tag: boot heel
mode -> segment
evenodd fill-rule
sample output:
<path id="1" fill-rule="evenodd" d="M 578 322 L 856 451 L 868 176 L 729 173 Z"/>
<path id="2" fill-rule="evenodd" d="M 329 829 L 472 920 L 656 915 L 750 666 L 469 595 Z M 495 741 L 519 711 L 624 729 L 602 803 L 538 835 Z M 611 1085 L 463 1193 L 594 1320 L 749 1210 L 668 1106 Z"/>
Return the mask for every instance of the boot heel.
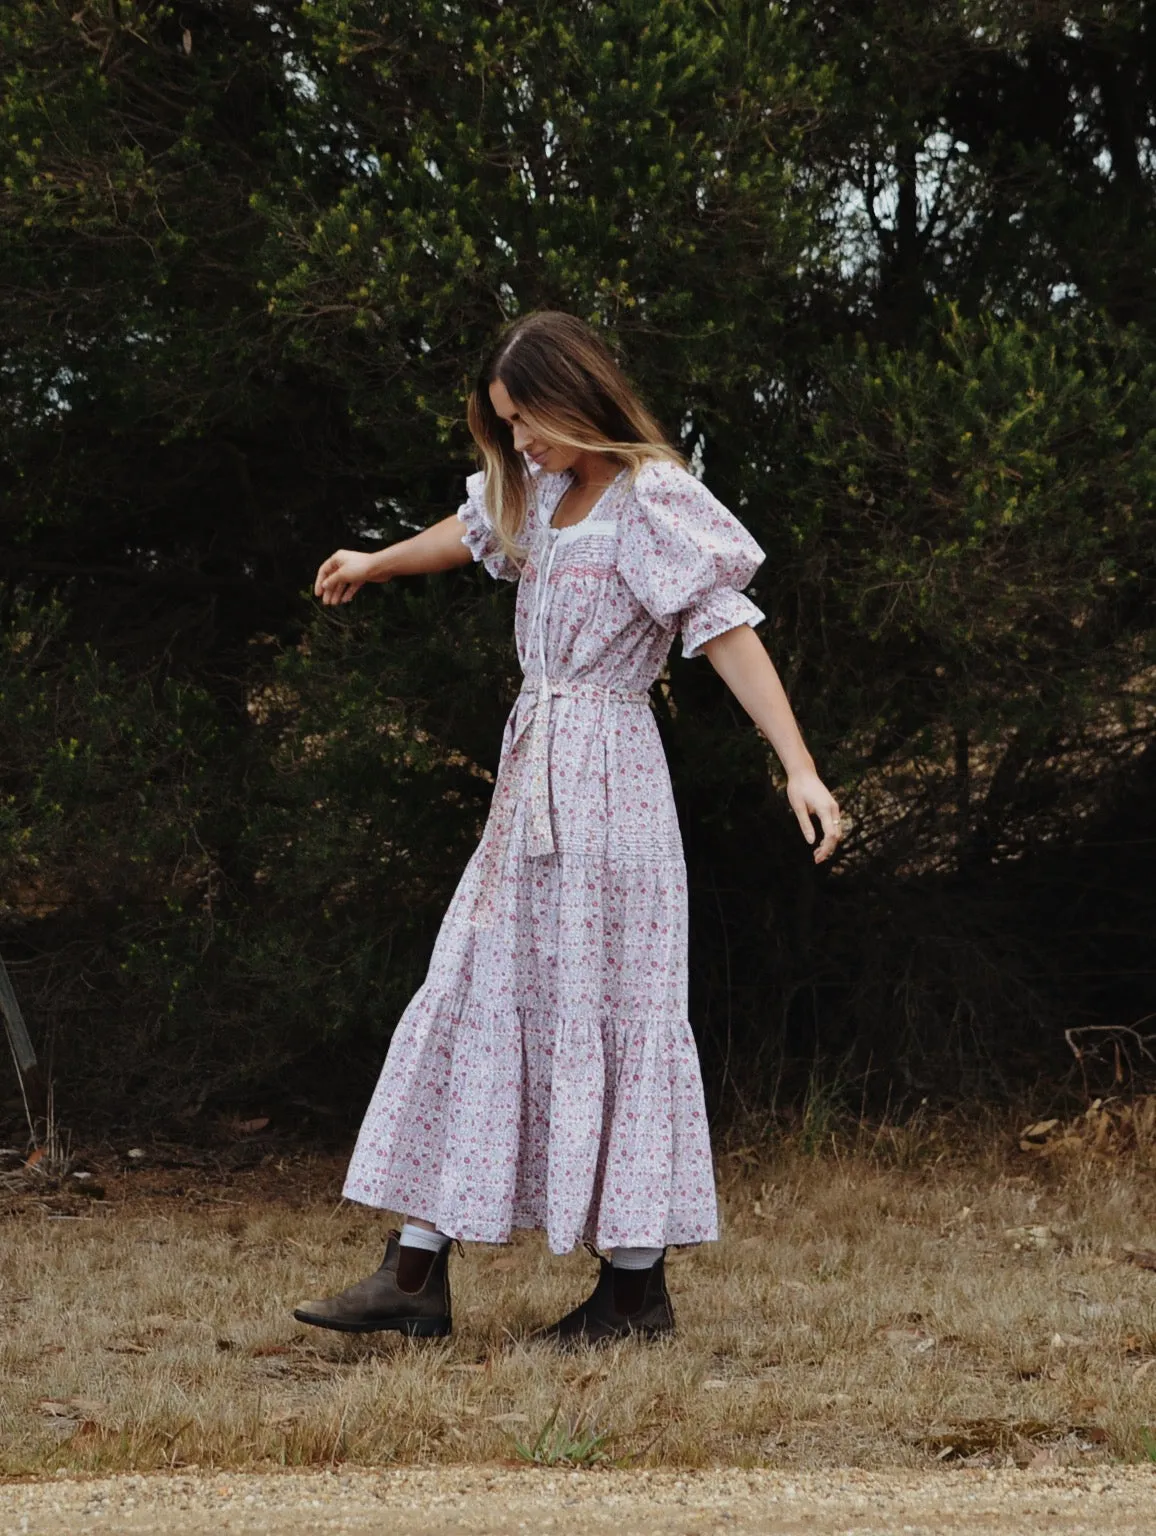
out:
<path id="1" fill-rule="evenodd" d="M 421 1319 L 409 1319 L 400 1321 L 393 1325 L 394 1330 L 415 1338 L 439 1338 L 449 1336 L 451 1332 L 451 1320 Z"/>

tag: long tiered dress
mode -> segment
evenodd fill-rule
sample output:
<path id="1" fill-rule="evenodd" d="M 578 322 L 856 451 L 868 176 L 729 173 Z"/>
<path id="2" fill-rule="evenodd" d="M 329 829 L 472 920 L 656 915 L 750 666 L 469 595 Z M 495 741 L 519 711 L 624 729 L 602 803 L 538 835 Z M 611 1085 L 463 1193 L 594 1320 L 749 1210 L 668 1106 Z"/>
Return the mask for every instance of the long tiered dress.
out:
<path id="1" fill-rule="evenodd" d="M 462 543 L 498 579 L 519 580 L 514 631 L 525 682 L 506 723 L 487 827 L 445 912 L 426 977 L 398 1022 L 348 1170 L 343 1193 L 352 1200 L 418 1217 L 463 1240 L 503 1243 L 515 1226 L 544 1228 L 552 1251 L 563 1254 L 584 1238 L 602 1247 L 689 1244 L 717 1237 L 714 1178 L 698 1056 L 688 1020 L 686 871 L 667 764 L 647 695 L 679 630 L 687 657 L 720 632 L 765 616 L 742 592 L 765 555 L 740 523 L 691 473 L 663 460 L 620 475 L 582 521 L 558 530 L 548 524 L 570 475 L 533 473 L 528 557 L 522 571 L 501 551 L 484 508 L 482 473 L 468 479 Z"/>

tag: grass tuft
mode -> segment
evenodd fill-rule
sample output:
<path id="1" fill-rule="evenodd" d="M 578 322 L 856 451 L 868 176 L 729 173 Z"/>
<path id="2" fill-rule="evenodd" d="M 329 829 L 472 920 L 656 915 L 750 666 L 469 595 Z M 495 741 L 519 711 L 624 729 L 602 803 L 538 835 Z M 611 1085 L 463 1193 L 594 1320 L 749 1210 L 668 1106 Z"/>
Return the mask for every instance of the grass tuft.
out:
<path id="1" fill-rule="evenodd" d="M 583 1424 L 581 1415 L 573 1423 L 559 1422 L 562 1405 L 558 1404 L 543 1425 L 534 1441 L 528 1444 L 516 1438 L 513 1446 L 518 1460 L 542 1466 L 580 1468 L 606 1463 L 610 1460 L 605 1448 L 609 1438 L 608 1433 L 588 1428 Z"/>

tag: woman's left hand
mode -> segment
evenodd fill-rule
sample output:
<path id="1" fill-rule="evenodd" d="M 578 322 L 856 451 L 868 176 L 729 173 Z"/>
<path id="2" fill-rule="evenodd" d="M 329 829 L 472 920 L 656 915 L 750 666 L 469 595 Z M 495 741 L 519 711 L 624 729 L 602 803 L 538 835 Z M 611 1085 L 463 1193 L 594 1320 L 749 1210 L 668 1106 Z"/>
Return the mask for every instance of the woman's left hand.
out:
<path id="1" fill-rule="evenodd" d="M 838 804 L 814 770 L 804 770 L 788 776 L 787 796 L 808 844 L 815 844 L 815 833 L 811 817 L 817 817 L 823 830 L 823 839 L 813 853 L 815 862 L 820 864 L 830 857 L 843 835 Z"/>

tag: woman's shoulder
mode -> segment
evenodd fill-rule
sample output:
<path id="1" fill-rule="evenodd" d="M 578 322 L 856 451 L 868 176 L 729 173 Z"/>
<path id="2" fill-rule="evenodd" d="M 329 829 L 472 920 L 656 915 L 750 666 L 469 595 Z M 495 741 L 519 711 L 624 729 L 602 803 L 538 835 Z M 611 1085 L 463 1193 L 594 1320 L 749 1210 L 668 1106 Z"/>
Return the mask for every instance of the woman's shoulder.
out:
<path id="1" fill-rule="evenodd" d="M 681 506 L 698 505 L 710 498 L 710 494 L 700 480 L 688 469 L 674 460 L 656 457 L 645 461 L 632 477 L 631 488 L 636 500 L 643 504 L 667 505 L 673 503 Z"/>
<path id="2" fill-rule="evenodd" d="M 645 494 L 672 490 L 693 495 L 708 494 L 702 480 L 680 460 L 655 457 L 645 461 L 634 477 L 636 486 Z"/>
<path id="3" fill-rule="evenodd" d="M 685 469 L 681 463 L 668 458 L 655 456 L 646 458 L 633 476 L 634 486 L 646 489 L 677 483 L 682 479 L 694 479 L 689 471 Z"/>

